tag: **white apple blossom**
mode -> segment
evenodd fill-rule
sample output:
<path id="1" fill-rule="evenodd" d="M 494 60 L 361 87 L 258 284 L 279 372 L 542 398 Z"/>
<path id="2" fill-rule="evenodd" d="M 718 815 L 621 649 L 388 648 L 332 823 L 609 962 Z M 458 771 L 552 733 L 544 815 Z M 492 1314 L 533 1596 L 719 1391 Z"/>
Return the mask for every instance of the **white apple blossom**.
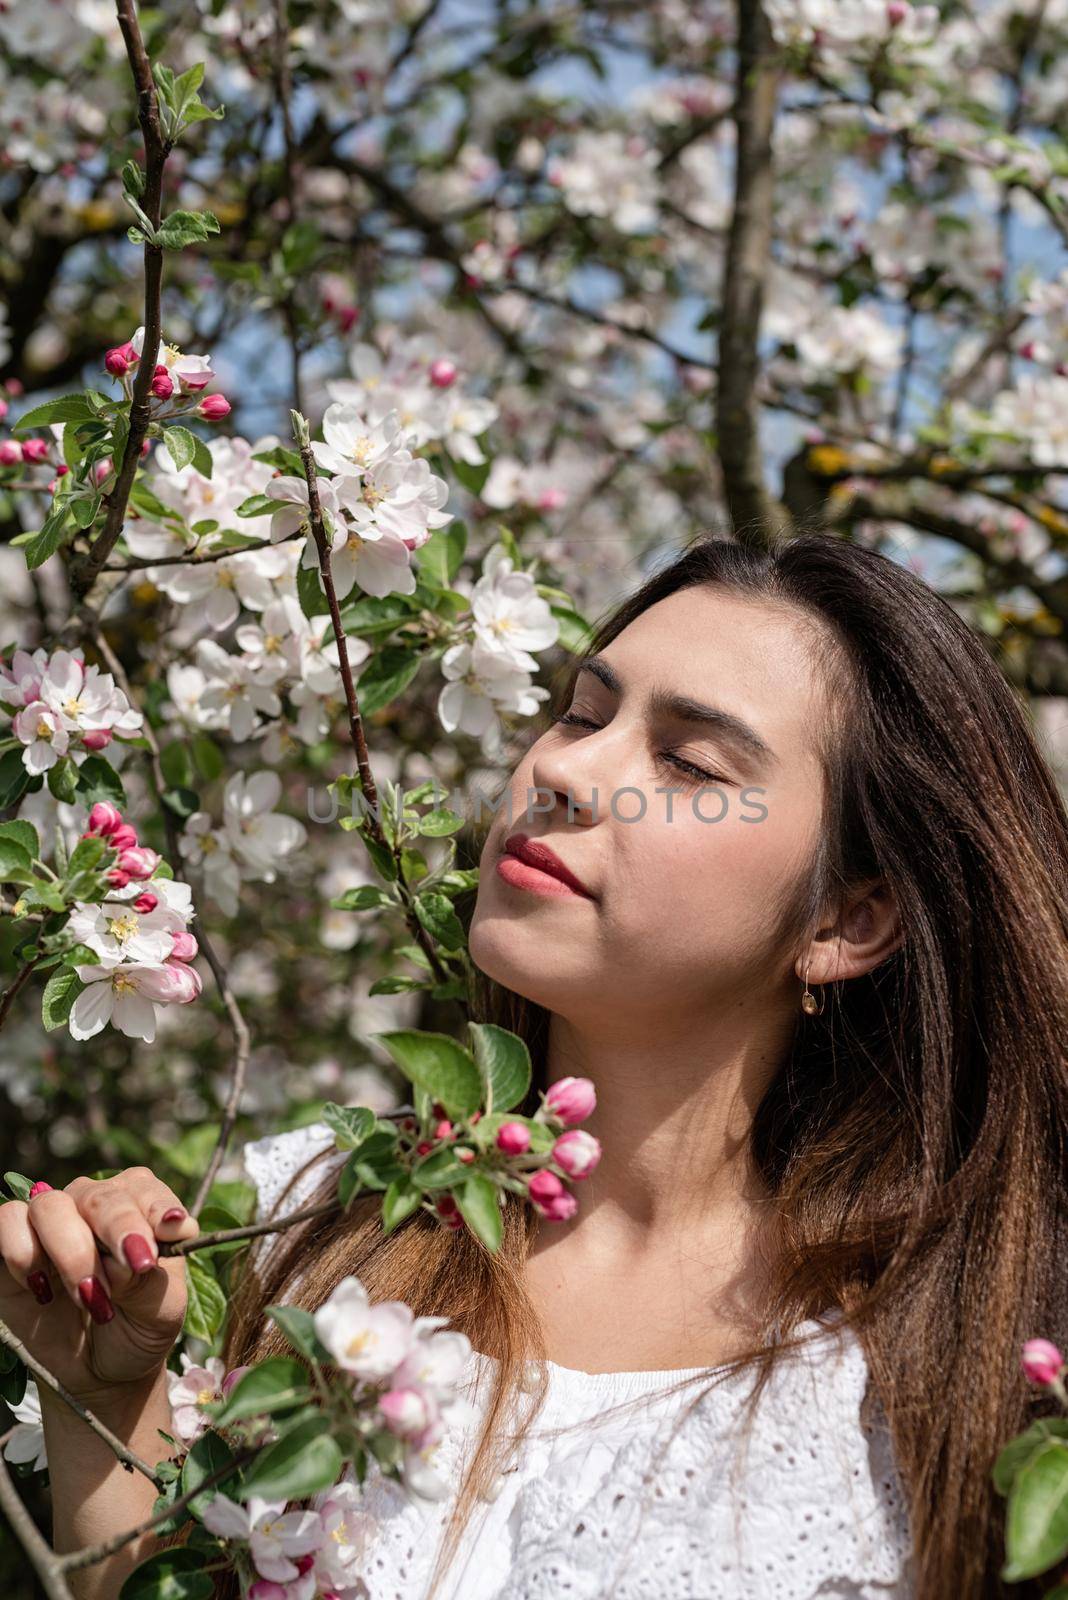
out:
<path id="1" fill-rule="evenodd" d="M 285 1512 L 286 1500 L 269 1501 L 253 1493 L 243 1506 L 219 1492 L 203 1511 L 202 1521 L 210 1531 L 225 1539 L 247 1542 L 257 1571 L 262 1577 L 284 1584 L 300 1576 L 300 1570 L 293 1558 L 317 1551 L 322 1541 L 323 1531 L 318 1513 L 309 1510 Z"/>
<path id="2" fill-rule="evenodd" d="M 209 357 L 182 353 L 176 345 L 167 343 L 161 338 L 155 364 L 163 366 L 171 377 L 189 391 L 196 392 L 206 387 L 214 376 Z M 139 359 L 143 351 L 145 329 L 142 325 L 135 332 L 130 342 Z"/>
<path id="3" fill-rule="evenodd" d="M 32 1471 L 44 1471 L 47 1466 L 47 1455 L 39 1393 L 36 1384 L 28 1379 L 23 1399 L 17 1404 L 8 1406 L 17 1421 L 3 1447 L 3 1457 L 14 1464 L 30 1464 Z"/>
<path id="4" fill-rule="evenodd" d="M 263 612 L 260 623 L 246 623 L 235 629 L 235 640 L 246 658 L 246 665 L 260 683 L 275 684 L 297 672 L 300 664 L 300 640 L 307 622 L 294 595 L 286 595 L 270 602 Z"/>
<path id="5" fill-rule="evenodd" d="M 204 811 L 196 811 L 187 818 L 178 845 L 184 861 L 201 874 L 206 892 L 227 916 L 237 915 L 242 872 L 234 852 L 233 842 L 226 829 L 214 827 L 210 814 Z"/>
<path id="6" fill-rule="evenodd" d="M 75 971 L 85 986 L 74 1001 L 69 1018 L 69 1030 L 74 1039 L 83 1040 L 96 1036 L 109 1022 L 126 1036 L 150 1043 L 155 1039 L 158 1006 L 188 1003 L 201 993 L 201 980 L 195 969 L 181 961 L 167 961 L 160 966 L 131 963 L 116 965 L 76 965 Z"/>
<path id="7" fill-rule="evenodd" d="M 537 594 L 535 579 L 527 572 L 517 569 L 501 543 L 493 546 L 483 559 L 481 576 L 472 589 L 471 602 L 474 636 L 484 647 L 501 655 L 511 667 L 532 671 L 539 665 L 531 652 L 548 649 L 559 637 L 559 625 L 547 601 Z"/>
<path id="8" fill-rule="evenodd" d="M 143 724 L 143 713 L 131 706 L 125 692 L 117 687 L 111 674 L 102 672 L 95 664 L 86 668 L 81 656 L 59 649 L 50 658 L 40 684 L 40 699 L 59 715 L 67 732 L 79 738 L 86 734 L 106 732 L 122 736 L 135 736 Z M 76 759 L 84 759 L 84 752 L 74 752 Z"/>
<path id="9" fill-rule="evenodd" d="M 208 729 L 227 727 L 229 720 L 228 708 L 220 707 L 210 710 L 202 704 L 202 698 L 210 680 L 198 666 L 187 662 L 172 662 L 167 669 L 166 680 L 170 698 L 170 706 L 166 714 L 191 726 Z"/>
<path id="10" fill-rule="evenodd" d="M 252 737 L 259 714 L 273 719 L 281 713 L 281 702 L 273 685 L 274 680 L 259 673 L 246 657 L 229 653 L 212 640 L 200 640 L 196 646 L 197 662 L 207 681 L 199 702 L 206 712 L 226 712 L 230 735 L 237 743 L 243 743 Z"/>
<path id="11" fill-rule="evenodd" d="M 49 659 L 47 650 L 42 647 L 30 653 L 19 648 L 14 651 L 10 668 L 0 661 L 0 702 L 10 707 L 22 707 L 40 698 L 40 687 Z M 82 652 L 72 652 L 83 660 Z"/>
<path id="12" fill-rule="evenodd" d="M 795 337 L 799 358 L 812 374 L 818 376 L 826 374 L 844 375 L 865 371 L 881 378 L 892 374 L 901 362 L 902 330 L 892 328 L 872 309 L 859 304 L 851 307 L 831 306 L 813 319 L 798 326 Z"/>
<path id="13" fill-rule="evenodd" d="M 409 1306 L 397 1300 L 372 1305 L 366 1290 L 357 1277 L 344 1277 L 328 1298 L 313 1314 L 316 1334 L 338 1366 L 363 1381 L 376 1382 L 389 1376 L 410 1352 L 414 1335 L 414 1316 Z"/>
<path id="14" fill-rule="evenodd" d="M 174 944 L 174 934 L 183 930 L 185 923 L 183 918 L 162 905 L 149 912 L 138 912 L 129 901 L 110 899 L 99 904 L 77 903 L 69 916 L 68 927 L 77 940 L 92 949 L 106 966 L 125 961 L 149 965 L 161 965 L 170 957 Z M 144 881 L 125 886 L 144 892 Z"/>
<path id="15" fill-rule="evenodd" d="M 331 556 L 331 572 L 337 597 L 343 600 L 357 585 L 366 593 L 379 598 L 392 593 L 409 594 L 415 591 L 416 580 L 410 565 L 410 550 L 401 538 L 378 527 L 370 516 L 359 530 L 339 519 L 332 537 Z M 308 544 L 301 562 L 307 568 L 318 569 L 319 561 L 315 548 Z"/>
<path id="16" fill-rule="evenodd" d="M 67 752 L 70 740 L 68 731 L 60 714 L 43 701 L 39 700 L 28 703 L 13 719 L 12 730 L 16 738 L 25 746 L 21 757 L 26 770 L 34 776 L 47 771 Z"/>
<path id="17" fill-rule="evenodd" d="M 188 1445 L 195 1441 L 210 1424 L 210 1419 L 202 1407 L 220 1399 L 226 1369 L 223 1360 L 216 1356 L 209 1356 L 200 1364 L 193 1362 L 184 1349 L 179 1356 L 182 1369 L 181 1373 L 166 1369 L 168 1397 L 172 1415 L 172 1431 Z"/>
<path id="18" fill-rule="evenodd" d="M 234 773 L 225 786 L 223 804 L 224 817 L 223 826 L 235 855 L 245 868 L 265 882 L 274 882 L 278 866 L 306 842 L 307 832 L 301 821 L 274 811 L 281 796 L 281 782 L 276 772 L 262 771 L 247 775 Z"/>
<path id="19" fill-rule="evenodd" d="M 437 705 L 438 717 L 446 732 L 462 732 L 478 738 L 488 735 L 494 739 L 498 730 L 497 710 L 512 710 L 524 715 L 534 715 L 538 702 L 549 697 L 548 689 L 531 684 L 528 673 L 517 667 L 498 651 L 476 639 L 458 642 L 447 649 L 441 659 L 442 672 L 447 681 L 439 694 Z"/>
<path id="20" fill-rule="evenodd" d="M 397 413 L 393 410 L 376 422 L 370 422 L 361 409 L 351 403 L 335 402 L 326 409 L 322 425 L 324 442 L 312 442 L 312 452 L 319 465 L 343 478 L 361 475 L 394 455 L 403 445 Z"/>
<path id="21" fill-rule="evenodd" d="M 314 1573 L 321 1591 L 358 1593 L 363 1584 L 362 1573 L 364 1553 L 376 1530 L 376 1518 L 364 1509 L 362 1490 L 347 1477 L 315 1495 L 310 1504 L 320 1517 L 324 1538 L 315 1558 Z"/>
<path id="22" fill-rule="evenodd" d="M 569 210 L 575 214 L 605 218 L 622 233 L 642 233 L 656 226 L 659 196 L 658 153 L 638 136 L 628 136 L 617 130 L 584 129 L 578 133 L 566 154 L 552 158 L 547 171 L 550 182 L 560 188 Z"/>

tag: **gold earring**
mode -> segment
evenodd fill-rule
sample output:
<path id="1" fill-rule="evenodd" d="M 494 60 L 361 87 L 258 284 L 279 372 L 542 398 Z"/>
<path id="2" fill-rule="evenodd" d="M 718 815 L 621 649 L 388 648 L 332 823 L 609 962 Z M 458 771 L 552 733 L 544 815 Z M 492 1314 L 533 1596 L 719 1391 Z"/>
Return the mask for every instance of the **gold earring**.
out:
<path id="1" fill-rule="evenodd" d="M 806 1014 L 813 1015 L 818 1015 L 823 1013 L 825 1005 L 825 996 L 822 986 L 818 1003 L 816 997 L 808 988 L 808 974 L 810 967 L 810 962 L 806 965 L 805 980 L 805 988 L 801 1000 L 801 1005 Z"/>

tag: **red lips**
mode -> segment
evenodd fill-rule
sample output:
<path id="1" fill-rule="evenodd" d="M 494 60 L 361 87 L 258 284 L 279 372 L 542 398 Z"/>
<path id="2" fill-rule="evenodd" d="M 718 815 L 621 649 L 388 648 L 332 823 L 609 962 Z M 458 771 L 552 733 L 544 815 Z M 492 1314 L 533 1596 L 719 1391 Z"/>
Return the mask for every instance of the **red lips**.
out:
<path id="1" fill-rule="evenodd" d="M 512 855 L 532 867 L 558 879 L 580 894 L 590 898 L 595 898 L 588 888 L 559 858 L 544 842 L 532 839 L 520 831 L 509 836 L 505 841 L 503 848 L 504 853 Z"/>

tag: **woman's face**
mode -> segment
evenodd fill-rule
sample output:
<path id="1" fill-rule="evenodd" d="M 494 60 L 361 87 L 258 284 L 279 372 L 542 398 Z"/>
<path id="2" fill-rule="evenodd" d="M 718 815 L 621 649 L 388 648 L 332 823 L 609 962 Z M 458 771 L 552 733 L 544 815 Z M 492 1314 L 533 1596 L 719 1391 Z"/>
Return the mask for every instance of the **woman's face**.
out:
<path id="1" fill-rule="evenodd" d="M 625 628 L 600 654 L 601 671 L 581 670 L 566 714 L 582 720 L 576 725 L 558 722 L 534 744 L 517 767 L 499 803 L 482 852 L 478 896 L 470 932 L 471 958 L 486 974 L 514 991 L 578 1024 L 621 1028 L 722 1009 L 744 995 L 766 996 L 778 989 L 796 1006 L 795 950 L 777 947 L 776 932 L 783 902 L 813 856 L 823 804 L 817 733 L 825 716 L 821 675 L 808 658 L 812 622 L 795 610 L 774 608 L 703 587 L 690 587 L 658 602 Z M 519 832 L 548 846 L 590 892 L 576 893 L 504 853 L 505 841 Z M 665 697 L 687 697 L 738 722 L 688 720 Z"/>

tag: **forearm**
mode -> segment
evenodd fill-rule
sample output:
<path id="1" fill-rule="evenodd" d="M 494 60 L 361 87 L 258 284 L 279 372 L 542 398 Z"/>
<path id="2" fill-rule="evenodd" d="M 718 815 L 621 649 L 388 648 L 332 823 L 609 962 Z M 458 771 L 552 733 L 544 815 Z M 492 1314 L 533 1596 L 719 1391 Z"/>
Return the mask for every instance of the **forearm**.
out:
<path id="1" fill-rule="evenodd" d="M 60 1555 L 102 1542 L 130 1529 L 150 1517 L 159 1490 L 142 1472 L 125 1469 L 108 1446 L 58 1398 L 41 1398 L 53 1511 L 53 1546 Z M 106 1409 L 97 1404 L 89 1407 L 140 1458 L 152 1466 L 169 1455 L 171 1447 L 159 1436 L 158 1428 L 171 1432 L 171 1416 L 164 1370 L 153 1378 L 108 1400 Z M 160 1546 L 158 1536 L 146 1533 L 103 1562 L 70 1572 L 67 1584 L 78 1600 L 113 1600 L 128 1572 Z"/>

